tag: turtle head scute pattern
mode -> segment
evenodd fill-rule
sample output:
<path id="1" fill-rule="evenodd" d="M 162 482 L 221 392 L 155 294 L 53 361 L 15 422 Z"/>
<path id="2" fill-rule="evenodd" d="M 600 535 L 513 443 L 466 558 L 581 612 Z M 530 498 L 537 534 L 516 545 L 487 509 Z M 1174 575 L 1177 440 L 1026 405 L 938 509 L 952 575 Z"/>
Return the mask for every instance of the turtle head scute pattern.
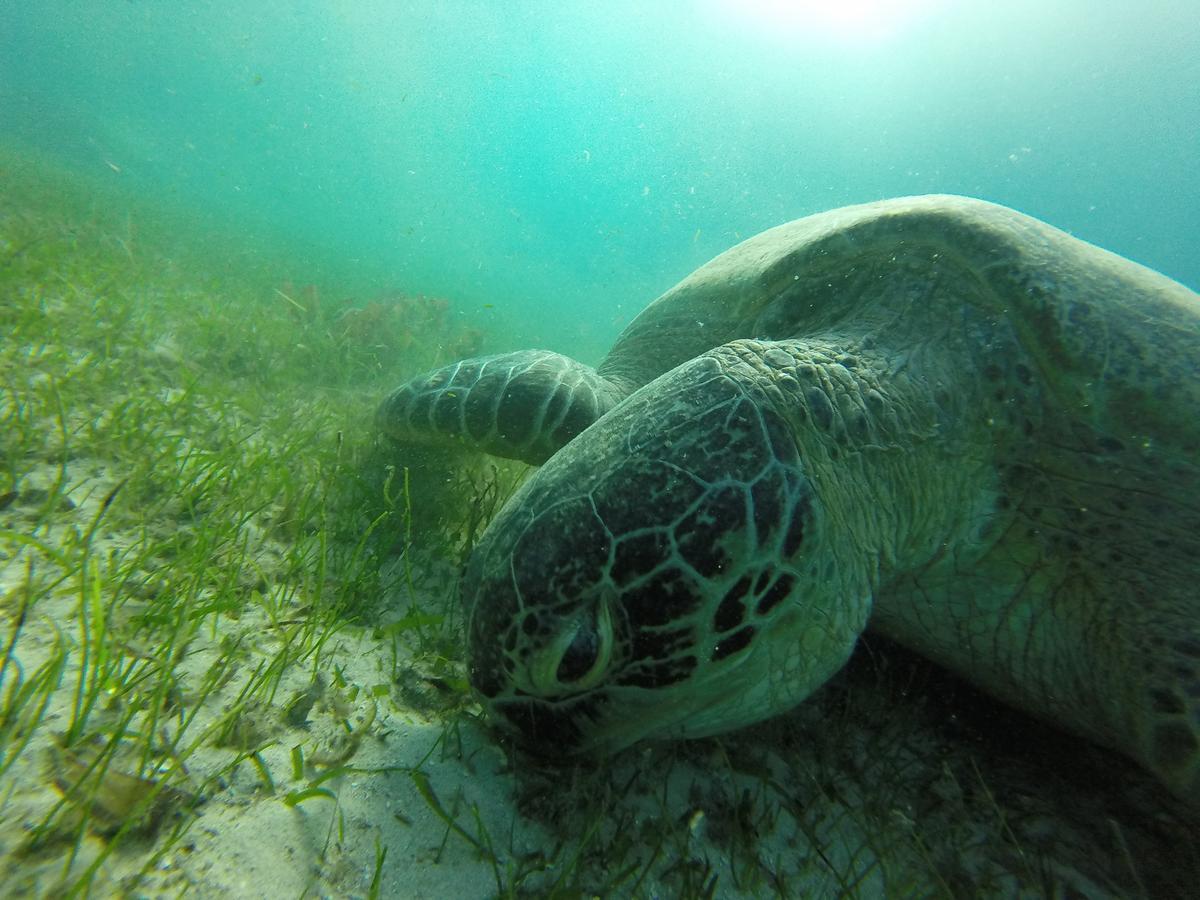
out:
<path id="1" fill-rule="evenodd" d="M 682 365 L 630 399 L 536 473 L 488 531 L 475 553 L 465 585 L 470 621 L 471 680 L 494 714 L 526 748 L 539 752 L 613 750 L 649 735 L 695 735 L 727 729 L 731 722 L 757 720 L 796 703 L 830 674 L 826 660 L 816 660 L 813 678 L 797 677 L 808 663 L 785 655 L 767 635 L 824 593 L 807 582 L 809 547 L 819 533 L 819 508 L 784 418 L 706 356 Z M 861 627 L 861 620 L 828 625 L 807 649 L 842 663 Z M 838 647 L 834 654 L 825 653 L 825 639 Z"/>

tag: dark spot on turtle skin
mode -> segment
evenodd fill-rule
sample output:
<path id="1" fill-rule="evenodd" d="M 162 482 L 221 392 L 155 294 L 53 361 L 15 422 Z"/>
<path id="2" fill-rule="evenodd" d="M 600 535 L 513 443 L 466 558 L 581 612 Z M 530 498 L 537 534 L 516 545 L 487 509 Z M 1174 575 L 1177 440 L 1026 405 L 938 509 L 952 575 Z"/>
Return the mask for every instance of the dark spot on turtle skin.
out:
<path id="1" fill-rule="evenodd" d="M 688 579 L 677 568 L 667 568 L 654 575 L 641 586 L 627 590 L 622 594 L 620 600 L 635 631 L 646 626 L 664 625 L 695 612 L 700 603 L 700 598 L 693 593 Z"/>
<path id="2" fill-rule="evenodd" d="M 759 479 L 751 486 L 750 493 L 751 514 L 756 528 L 757 543 L 760 547 L 770 542 L 781 525 L 783 513 L 784 479 L 777 469 L 772 469 L 770 473 Z"/>
<path id="3" fill-rule="evenodd" d="M 743 649 L 749 645 L 755 633 L 755 628 L 751 626 L 747 626 L 720 640 L 715 646 L 712 654 L 711 661 L 715 662 L 725 658 Z"/>
<path id="4" fill-rule="evenodd" d="M 722 571 L 730 562 L 729 552 L 722 548 L 722 541 L 742 536 L 747 522 L 746 496 L 742 488 L 726 487 L 709 493 L 695 510 L 679 522 L 675 529 L 676 544 L 684 559 L 703 577 L 710 578 Z"/>
<path id="5" fill-rule="evenodd" d="M 776 606 L 790 595 L 796 583 L 795 577 L 785 573 L 780 576 L 765 594 L 759 600 L 755 613 L 760 616 L 768 615 Z"/>
<path id="6" fill-rule="evenodd" d="M 1000 380 L 1003 374 L 1003 370 L 999 366 L 994 363 L 989 363 L 984 367 L 983 372 L 985 379 L 991 382 L 996 382 Z"/>
<path id="7" fill-rule="evenodd" d="M 805 399 L 809 410 L 816 424 L 823 430 L 827 430 L 832 426 L 834 412 L 831 404 L 823 389 L 812 387 L 805 392 Z"/>
<path id="8" fill-rule="evenodd" d="M 1182 700 L 1172 692 L 1162 689 L 1155 689 L 1150 692 L 1151 705 L 1155 712 L 1167 715 L 1182 715 L 1185 711 L 1185 706 Z"/>
<path id="9" fill-rule="evenodd" d="M 750 589 L 751 577 L 748 575 L 743 575 L 727 592 L 722 602 L 731 601 L 740 601 Z"/>
<path id="10" fill-rule="evenodd" d="M 522 621 L 521 630 L 525 635 L 530 636 L 534 635 L 539 629 L 539 619 L 536 613 L 527 612 Z"/>
<path id="11" fill-rule="evenodd" d="M 1185 723 L 1178 721 L 1168 721 L 1154 727 L 1152 755 L 1155 765 L 1166 770 L 1172 770 L 1189 763 L 1198 749 L 1197 737 Z"/>
<path id="12" fill-rule="evenodd" d="M 631 661 L 637 663 L 664 662 L 676 657 L 682 651 L 690 649 L 695 644 L 695 638 L 690 628 L 657 630 L 644 629 L 634 633 L 630 649 Z"/>
<path id="13" fill-rule="evenodd" d="M 771 581 L 772 573 L 769 571 L 763 571 L 758 576 L 755 582 L 754 589 L 754 594 L 761 594 L 767 587 Z"/>
<path id="14" fill-rule="evenodd" d="M 1014 370 L 1018 380 L 1022 385 L 1027 386 L 1031 385 L 1033 381 L 1033 377 L 1029 368 L 1025 364 L 1018 363 Z"/>
<path id="15" fill-rule="evenodd" d="M 811 498 L 806 494 L 799 499 L 791 511 L 790 517 L 784 539 L 783 550 L 784 557 L 789 559 L 794 557 L 799 551 L 803 543 L 807 519 L 811 510 Z"/>
<path id="16" fill-rule="evenodd" d="M 1109 453 L 1122 453 L 1125 449 L 1124 445 L 1121 441 L 1109 436 L 1102 436 L 1097 439 L 1097 446 L 1103 451 Z"/>
<path id="17" fill-rule="evenodd" d="M 692 460 L 697 471 L 707 474 L 719 470 L 734 473 L 742 466 L 752 466 L 763 456 L 764 450 L 757 421 L 744 401 L 734 405 L 724 420 L 712 420 L 698 442 L 688 449 L 683 458 Z"/>
<path id="18" fill-rule="evenodd" d="M 743 623 L 746 611 L 745 606 L 740 597 L 727 594 L 720 604 L 714 617 L 713 626 L 714 630 L 719 633 L 729 632 Z"/>
<path id="19" fill-rule="evenodd" d="M 665 533 L 656 529 L 623 539 L 617 543 L 613 563 L 610 574 L 616 584 L 622 586 L 652 571 L 663 563 L 670 554 L 670 545 Z"/>
<path id="20" fill-rule="evenodd" d="M 615 681 L 616 685 L 631 686 L 652 689 L 662 687 L 683 679 L 679 678 L 672 680 L 656 667 L 636 667 L 625 670 Z"/>
<path id="21" fill-rule="evenodd" d="M 638 664 L 628 667 L 614 682 L 620 685 L 628 685 L 652 689 L 666 686 L 686 680 L 696 668 L 697 660 L 694 656 L 685 656 L 663 662 L 651 664 Z"/>

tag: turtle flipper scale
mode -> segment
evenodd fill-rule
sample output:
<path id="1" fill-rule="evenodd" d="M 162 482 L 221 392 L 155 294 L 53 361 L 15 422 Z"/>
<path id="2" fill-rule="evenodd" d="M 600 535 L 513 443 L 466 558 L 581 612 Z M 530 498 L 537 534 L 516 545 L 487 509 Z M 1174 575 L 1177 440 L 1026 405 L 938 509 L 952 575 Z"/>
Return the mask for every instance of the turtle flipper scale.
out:
<path id="1" fill-rule="evenodd" d="M 539 465 L 622 399 L 619 387 L 596 373 L 594 369 L 568 357 L 546 350 L 526 350 L 460 361 L 419 376 L 395 389 L 382 403 L 377 418 L 379 429 L 396 440 L 427 444 L 461 444 L 495 455 Z"/>

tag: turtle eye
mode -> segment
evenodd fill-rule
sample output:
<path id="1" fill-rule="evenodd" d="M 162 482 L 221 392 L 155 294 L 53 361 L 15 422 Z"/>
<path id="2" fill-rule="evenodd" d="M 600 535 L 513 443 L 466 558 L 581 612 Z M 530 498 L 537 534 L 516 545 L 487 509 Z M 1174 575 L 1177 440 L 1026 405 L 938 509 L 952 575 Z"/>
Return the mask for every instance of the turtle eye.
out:
<path id="1" fill-rule="evenodd" d="M 584 613 L 561 622 L 559 628 L 549 641 L 528 653 L 528 661 L 518 668 L 517 682 L 520 689 L 535 696 L 554 698 L 589 690 L 599 684 L 608 673 L 613 654 L 614 638 L 612 619 L 607 604 L 602 604 L 594 614 Z"/>
<path id="2" fill-rule="evenodd" d="M 607 604 L 601 604 L 595 616 L 585 616 L 576 621 L 568 642 L 567 635 L 562 635 L 565 646 L 553 662 L 555 686 L 559 691 L 564 690 L 575 692 L 591 689 L 601 682 L 608 673 L 612 657 L 614 639 L 611 615 Z"/>
<path id="3" fill-rule="evenodd" d="M 556 678 L 561 683 L 575 683 L 586 675 L 594 668 L 598 658 L 600 641 L 595 629 L 586 625 L 579 628 L 563 654 L 556 670 Z"/>

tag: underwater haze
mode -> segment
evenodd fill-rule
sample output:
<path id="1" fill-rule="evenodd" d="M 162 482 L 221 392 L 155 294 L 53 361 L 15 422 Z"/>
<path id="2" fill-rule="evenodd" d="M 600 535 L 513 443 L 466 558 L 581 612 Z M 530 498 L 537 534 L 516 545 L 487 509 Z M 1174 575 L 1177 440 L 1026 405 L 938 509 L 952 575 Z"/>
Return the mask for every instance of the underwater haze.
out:
<path id="1" fill-rule="evenodd" d="M 348 295 L 394 290 L 448 297 L 459 314 L 488 325 L 494 344 L 549 347 L 594 361 L 638 310 L 681 277 L 741 239 L 781 222 L 845 204 L 932 191 L 968 194 L 1009 205 L 1200 288 L 1200 178 L 1200 23 L 1194 0 L 1025 0 L 1001 3 L 944 0 L 680 0 L 676 2 L 397 2 L 354 0 L 172 3 L 51 0 L 9 5 L 0 28 L 0 140 L 201 215 L 246 243 L 296 255 L 295 279 L 341 284 Z"/>
<path id="2" fill-rule="evenodd" d="M 948 267 L 902 253 L 846 272 L 863 326 L 754 350 L 791 385 L 769 404 L 759 377 L 682 365 L 632 396 L 630 390 L 712 342 L 717 276 L 666 305 L 665 327 L 637 331 L 610 372 L 536 353 L 475 365 L 482 353 L 542 347 L 594 365 L 642 308 L 713 257 L 777 224 L 848 204 L 940 191 L 1003 203 L 1200 289 L 1200 0 L 40 0 L 0 3 L 0 897 L 378 898 L 613 897 L 1188 897 L 1200 882 L 1200 823 L 1184 792 L 1196 770 L 1195 526 L 1198 299 L 1182 287 L 1020 220 L 994 288 L 956 290 L 962 317 L 939 324 L 946 279 L 977 264 L 980 243 Z M 879 610 L 845 666 L 790 713 L 712 738 L 646 741 L 609 757 L 568 757 L 572 742 L 608 722 L 615 743 L 653 727 L 734 728 L 839 667 L 878 592 Z M 766 336 L 812 331 L 800 303 L 832 296 L 816 278 L 762 302 Z M 1009 213 L 964 202 L 926 205 L 984 235 Z M 728 283 L 756 276 L 777 245 L 736 254 Z M 531 730 L 545 765 L 515 752 L 504 719 Z M 1031 275 L 1020 253 L 1044 238 L 1051 269 Z M 869 286 L 895 260 L 897 297 Z M 795 229 L 787 253 L 819 252 Z M 1017 301 L 1033 299 L 998 319 L 992 300 Z"/>

